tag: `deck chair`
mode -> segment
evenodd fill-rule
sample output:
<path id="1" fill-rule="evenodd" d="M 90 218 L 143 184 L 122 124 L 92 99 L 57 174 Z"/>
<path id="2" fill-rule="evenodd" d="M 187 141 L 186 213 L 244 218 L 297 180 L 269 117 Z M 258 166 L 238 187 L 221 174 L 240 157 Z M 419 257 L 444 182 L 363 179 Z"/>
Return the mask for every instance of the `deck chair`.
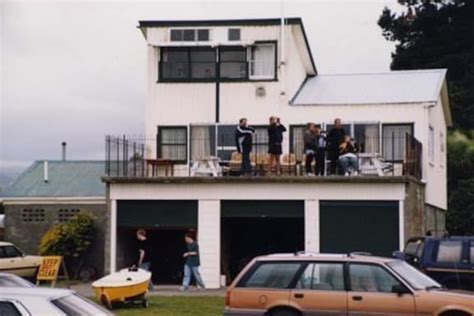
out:
<path id="1" fill-rule="evenodd" d="M 291 175 L 291 174 L 295 175 L 296 173 L 296 158 L 295 154 L 289 153 L 291 154 L 283 154 L 281 157 L 281 161 L 280 161 L 282 172 L 283 174 L 287 174 Z"/>

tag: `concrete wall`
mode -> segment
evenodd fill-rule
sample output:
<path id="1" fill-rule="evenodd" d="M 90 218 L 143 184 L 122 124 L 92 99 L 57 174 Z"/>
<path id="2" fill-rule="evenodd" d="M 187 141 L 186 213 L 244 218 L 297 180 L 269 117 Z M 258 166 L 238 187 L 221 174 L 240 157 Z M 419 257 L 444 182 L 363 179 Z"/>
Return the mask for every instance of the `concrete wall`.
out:
<path id="1" fill-rule="evenodd" d="M 426 224 L 425 196 L 425 186 L 423 183 L 411 182 L 406 185 L 406 197 L 404 203 L 404 220 L 405 224 L 404 235 L 404 244 L 410 237 L 419 236 L 424 236 L 426 231 L 425 228 Z"/>
<path id="2" fill-rule="evenodd" d="M 33 204 L 29 203 L 28 204 L 5 202 L 5 240 L 13 243 L 23 251 L 28 254 L 38 254 L 39 243 L 42 237 L 54 224 L 58 223 L 58 213 L 59 209 L 78 209 L 91 212 L 97 218 L 95 222 L 97 229 L 94 242 L 86 259 L 88 263 L 94 266 L 99 274 L 103 274 L 104 270 L 104 251 L 105 247 L 104 243 L 107 218 L 107 208 L 105 203 L 101 204 L 61 203 L 56 203 L 52 202 L 44 203 L 38 202 Z M 23 222 L 21 218 L 22 209 L 44 209 L 45 213 L 45 222 Z"/>

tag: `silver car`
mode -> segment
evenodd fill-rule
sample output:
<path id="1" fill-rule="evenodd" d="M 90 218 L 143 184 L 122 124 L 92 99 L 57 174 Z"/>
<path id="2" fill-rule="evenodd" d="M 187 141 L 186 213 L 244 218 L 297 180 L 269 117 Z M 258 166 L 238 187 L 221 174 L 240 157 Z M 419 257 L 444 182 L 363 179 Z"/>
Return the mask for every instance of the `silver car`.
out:
<path id="1" fill-rule="evenodd" d="M 24 288 L 0 287 L 0 315 L 17 316 L 21 316 L 25 315 L 32 316 L 61 316 L 70 315 L 78 316 L 82 315 L 87 316 L 91 315 L 100 316 L 112 315 L 110 312 L 98 305 L 80 296 L 75 291 L 64 289 L 38 288 Z"/>

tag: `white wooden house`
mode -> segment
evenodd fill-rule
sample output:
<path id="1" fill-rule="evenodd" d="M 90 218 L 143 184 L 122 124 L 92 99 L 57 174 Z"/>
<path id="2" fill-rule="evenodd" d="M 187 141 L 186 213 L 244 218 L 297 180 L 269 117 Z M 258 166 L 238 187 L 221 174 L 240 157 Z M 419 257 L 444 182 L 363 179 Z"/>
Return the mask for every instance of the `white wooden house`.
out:
<path id="1" fill-rule="evenodd" d="M 310 51 L 309 40 L 318 34 L 306 34 L 301 18 L 272 19 L 188 21 L 139 21 L 147 47 L 147 93 L 145 127 L 148 138 L 144 143 L 109 138 L 107 181 L 110 212 L 110 231 L 107 250 L 108 268 L 114 270 L 125 266 L 133 255 L 133 230 L 139 227 L 146 227 L 157 252 L 154 273 L 155 281 L 178 283 L 181 267 L 182 235 L 187 228 L 197 229 L 204 281 L 211 288 L 220 287 L 222 274 L 231 279 L 245 261 L 257 254 L 299 250 L 329 252 L 366 251 L 387 255 L 403 246 L 406 238 L 444 227 L 444 213 L 447 207 L 446 172 L 446 130 L 451 121 L 444 69 L 401 71 L 367 74 L 319 75 L 316 68 L 317 56 Z M 304 125 L 312 120 L 326 130 L 331 129 L 334 118 L 341 118 L 346 131 L 362 144 L 364 153 L 377 154 L 393 168 L 391 173 L 380 175 L 306 177 L 294 174 L 281 177 L 190 177 L 191 163 L 203 156 L 215 156 L 226 162 L 235 150 L 233 134 L 239 118 L 246 117 L 257 130 L 254 151 L 263 154 L 266 150 L 266 126 L 271 115 L 279 116 L 288 129 L 283 145 L 284 153 L 292 153 L 301 161 Z M 173 176 L 147 171 L 148 162 L 159 159 L 173 161 Z M 418 144 L 418 154 L 408 159 L 407 134 Z"/>

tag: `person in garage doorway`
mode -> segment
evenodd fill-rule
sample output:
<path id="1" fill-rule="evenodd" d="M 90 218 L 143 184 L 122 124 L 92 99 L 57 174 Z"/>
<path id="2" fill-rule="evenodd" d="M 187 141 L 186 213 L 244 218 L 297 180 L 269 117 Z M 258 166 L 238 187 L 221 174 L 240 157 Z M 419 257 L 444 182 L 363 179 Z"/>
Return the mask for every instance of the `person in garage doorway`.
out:
<path id="1" fill-rule="evenodd" d="M 139 228 L 136 233 L 136 237 L 138 242 L 138 257 L 135 266 L 146 271 L 150 271 L 151 265 L 151 248 L 149 242 L 146 237 L 146 233 L 145 229 Z M 153 284 L 151 278 L 148 285 L 148 290 L 153 292 Z"/>
<path id="2" fill-rule="evenodd" d="M 201 290 L 205 289 L 205 286 L 202 280 L 199 270 L 200 262 L 199 251 L 199 247 L 196 241 L 195 232 L 190 231 L 185 234 L 185 241 L 187 245 L 187 252 L 184 253 L 183 256 L 186 260 L 184 267 L 184 274 L 182 286 L 181 291 L 186 291 L 189 286 L 193 274 L 196 282 L 197 288 Z"/>

